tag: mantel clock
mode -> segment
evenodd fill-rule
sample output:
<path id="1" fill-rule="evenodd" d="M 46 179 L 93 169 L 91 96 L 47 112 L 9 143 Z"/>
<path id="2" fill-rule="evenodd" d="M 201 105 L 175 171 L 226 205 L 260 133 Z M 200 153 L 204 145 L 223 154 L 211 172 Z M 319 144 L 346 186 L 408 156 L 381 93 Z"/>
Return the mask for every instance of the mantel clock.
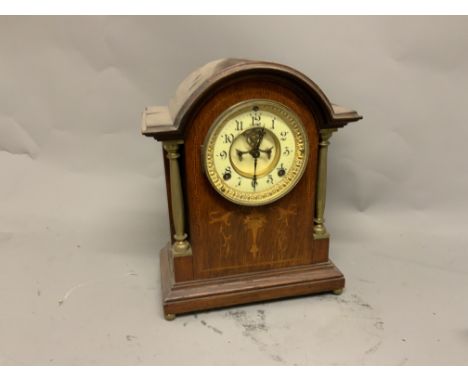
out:
<path id="1" fill-rule="evenodd" d="M 172 240 L 160 251 L 160 262 L 164 312 L 166 319 L 173 319 L 177 314 L 258 301 L 330 291 L 341 293 L 345 283 L 344 276 L 328 258 L 329 234 L 324 225 L 327 161 L 327 150 L 332 133 L 349 123 L 362 118 L 357 112 L 332 104 L 316 84 L 298 71 L 280 64 L 234 59 L 224 59 L 209 63 L 194 72 L 181 83 L 169 107 L 147 107 L 143 113 L 142 134 L 162 142 Z"/>

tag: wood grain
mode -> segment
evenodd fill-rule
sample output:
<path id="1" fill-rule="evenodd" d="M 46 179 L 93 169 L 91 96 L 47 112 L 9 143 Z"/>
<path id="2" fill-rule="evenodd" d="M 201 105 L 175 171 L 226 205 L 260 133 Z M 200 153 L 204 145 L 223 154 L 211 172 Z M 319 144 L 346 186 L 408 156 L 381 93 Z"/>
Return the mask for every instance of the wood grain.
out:
<path id="1" fill-rule="evenodd" d="M 193 118 L 186 130 L 185 149 L 186 194 L 188 211 L 188 228 L 193 253 L 194 279 L 221 276 L 284 267 L 317 263 L 314 257 L 313 223 L 317 165 L 318 133 L 316 121 L 313 114 L 296 93 L 271 79 L 256 78 L 243 80 L 226 86 L 214 93 Z M 306 171 L 296 187 L 286 196 L 271 204 L 259 207 L 242 207 L 226 200 L 214 191 L 203 172 L 201 149 L 208 130 L 218 116 L 226 109 L 242 101 L 255 98 L 275 100 L 285 105 L 297 114 L 304 124 L 309 140 L 310 152 Z M 255 256 L 251 252 L 253 238 L 247 221 L 264 222 L 258 232 L 257 239 L 258 252 Z"/>
<path id="2" fill-rule="evenodd" d="M 160 255 L 161 279 L 163 294 L 163 308 L 165 314 L 177 314 L 268 300 L 272 300 L 286 297 L 299 296 L 342 289 L 345 285 L 345 280 L 341 272 L 330 262 L 314 265 L 286 268 L 211 279 L 203 279 L 190 282 L 174 283 L 170 269 L 170 253 L 169 246 L 162 249 Z"/>
<path id="3" fill-rule="evenodd" d="M 340 106 L 332 104 L 317 84 L 302 73 L 290 67 L 277 63 L 228 58 L 211 62 L 199 68 L 190 74 L 179 86 L 175 95 L 171 101 L 169 107 L 157 106 L 147 108 L 143 114 L 142 133 L 147 136 L 152 136 L 159 140 L 166 140 L 183 138 L 186 126 L 185 118 L 191 114 L 193 108 L 208 97 L 220 83 L 224 83 L 232 79 L 249 76 L 259 76 L 270 75 L 279 80 L 284 80 L 295 84 L 297 89 L 311 99 L 314 104 L 318 105 L 322 119 L 321 128 L 344 127 L 347 123 L 356 121 L 362 118 L 356 111 Z"/>

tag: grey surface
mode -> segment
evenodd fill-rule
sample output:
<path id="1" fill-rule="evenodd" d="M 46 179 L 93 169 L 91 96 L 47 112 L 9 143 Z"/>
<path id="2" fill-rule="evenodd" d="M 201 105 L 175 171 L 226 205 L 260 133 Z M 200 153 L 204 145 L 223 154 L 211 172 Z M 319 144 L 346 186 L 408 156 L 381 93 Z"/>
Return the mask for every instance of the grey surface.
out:
<path id="1" fill-rule="evenodd" d="M 67 17 L 1 17 L 0 28 L 0 364 L 364 364 L 468 364 L 468 342 L 467 169 L 468 18 L 460 17 Z M 145 106 L 166 104 L 179 82 L 194 68 L 223 56 L 278 61 L 302 71 L 318 83 L 333 102 L 355 108 L 366 118 L 333 136 L 330 151 L 328 202 L 326 216 L 332 236 L 331 256 L 347 277 L 347 291 L 341 296 L 324 295 L 233 308 L 180 317 L 169 323 L 162 319 L 157 252 L 169 237 L 160 144 L 139 135 L 140 115 Z"/>

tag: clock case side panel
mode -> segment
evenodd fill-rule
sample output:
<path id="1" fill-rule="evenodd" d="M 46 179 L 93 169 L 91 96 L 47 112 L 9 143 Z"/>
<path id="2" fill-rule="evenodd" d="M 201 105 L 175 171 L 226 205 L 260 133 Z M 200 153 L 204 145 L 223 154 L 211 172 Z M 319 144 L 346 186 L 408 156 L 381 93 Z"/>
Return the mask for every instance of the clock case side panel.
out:
<path id="1" fill-rule="evenodd" d="M 277 76 L 255 73 L 251 73 L 224 82 L 210 92 L 210 96 L 206 98 L 195 107 L 193 112 L 185 122 L 185 150 L 191 157 L 186 159 L 185 164 L 191 179 L 186 178 L 189 219 L 189 229 L 192 235 L 192 247 L 194 259 L 194 279 L 218 277 L 234 274 L 301 265 L 313 264 L 327 261 L 328 255 L 327 246 L 321 245 L 314 249 L 313 231 L 314 203 L 317 174 L 318 132 L 323 120 L 319 109 L 300 87 L 288 80 Z M 214 191 L 202 171 L 201 145 L 209 127 L 218 113 L 234 103 L 251 98 L 270 98 L 274 96 L 279 103 L 286 104 L 303 117 L 309 113 L 308 131 L 310 146 L 310 155 L 306 173 L 293 191 L 276 202 L 258 209 L 258 207 L 241 207 L 225 200 Z M 270 221 L 288 212 L 298 214 L 304 221 L 292 223 L 291 219 L 284 227 L 287 231 L 280 233 L 282 240 L 275 236 L 268 243 L 277 245 L 270 248 L 261 261 L 253 261 L 246 248 L 233 250 L 236 241 L 247 241 L 248 232 L 242 229 L 232 229 L 233 226 L 242 227 L 242 220 L 256 209 L 266 211 L 266 215 L 271 217 Z M 206 112 L 209 108 L 213 115 L 200 121 L 200 115 Z M 275 254 L 279 245 L 286 249 L 281 257 Z M 294 198 L 302 195 L 307 197 L 294 204 Z M 239 91 L 244 94 L 236 98 L 233 94 Z M 288 252 L 297 254 L 289 257 Z M 225 243 L 230 236 L 231 243 Z M 230 93 L 232 99 L 226 100 Z M 231 260 L 222 259 L 231 256 Z M 306 216 L 302 211 L 309 211 Z M 276 214 L 270 210 L 276 210 Z"/>

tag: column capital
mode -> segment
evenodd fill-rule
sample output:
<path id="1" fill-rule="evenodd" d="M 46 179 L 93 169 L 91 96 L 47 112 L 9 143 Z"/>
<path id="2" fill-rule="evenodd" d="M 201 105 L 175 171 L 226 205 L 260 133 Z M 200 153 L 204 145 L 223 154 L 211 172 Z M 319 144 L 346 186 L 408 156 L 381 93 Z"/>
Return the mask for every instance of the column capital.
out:
<path id="1" fill-rule="evenodd" d="M 321 138 L 320 141 L 319 145 L 322 146 L 328 146 L 329 144 L 329 140 L 331 137 L 333 133 L 337 131 L 337 128 L 334 128 L 330 129 L 321 129 L 319 133 Z"/>
<path id="2" fill-rule="evenodd" d="M 163 143 L 163 147 L 164 149 L 167 153 L 167 158 L 170 159 L 176 159 L 181 155 L 178 153 L 179 145 L 184 144 L 183 140 L 175 140 L 173 141 L 164 141 Z"/>

